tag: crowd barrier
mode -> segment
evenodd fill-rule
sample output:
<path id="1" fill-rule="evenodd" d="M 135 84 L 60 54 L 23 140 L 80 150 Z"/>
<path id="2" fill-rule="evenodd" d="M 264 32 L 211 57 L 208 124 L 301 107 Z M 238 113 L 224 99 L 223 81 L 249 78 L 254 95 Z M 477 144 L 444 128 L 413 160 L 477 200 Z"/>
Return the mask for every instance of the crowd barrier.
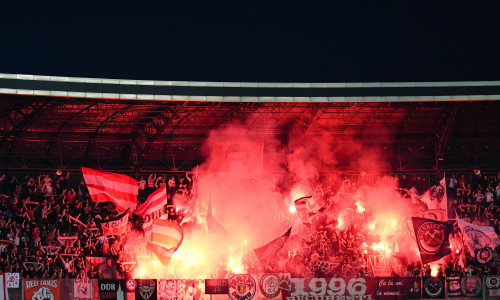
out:
<path id="1" fill-rule="evenodd" d="M 500 299 L 500 276 L 442 277 L 368 278 L 294 278 L 285 273 L 251 274 L 239 274 L 230 276 L 229 279 L 76 279 L 22 279 L 19 273 L 2 273 L 0 277 L 0 300 L 17 300 L 21 299 L 32 300 L 58 299 L 65 300 L 109 299 L 166 300 L 262 300 L 267 299 L 300 300 L 372 299 L 426 299 L 439 298 Z"/>

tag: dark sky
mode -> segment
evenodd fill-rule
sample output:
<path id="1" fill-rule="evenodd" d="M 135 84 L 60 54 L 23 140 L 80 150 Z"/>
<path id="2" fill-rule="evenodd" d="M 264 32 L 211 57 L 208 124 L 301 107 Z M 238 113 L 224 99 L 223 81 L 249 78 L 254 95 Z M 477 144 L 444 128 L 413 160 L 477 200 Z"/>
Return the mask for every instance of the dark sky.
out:
<path id="1" fill-rule="evenodd" d="M 391 3 L 380 1 L 324 1 L 329 5 L 315 5 L 304 1 L 299 3 L 270 1 L 262 2 L 237 0 L 223 3 L 181 1 L 175 2 L 166 1 L 153 5 L 144 1 L 124 2 L 100 1 L 69 1 L 59 6 L 40 1 L 28 4 L 5 1 L 0 5 L 1 11 L 0 73 L 16 73 L 67 76 L 168 80 L 219 81 L 315 82 L 500 80 L 500 6 L 496 0 L 485 4 L 460 4 L 456 1 L 402 1 Z"/>

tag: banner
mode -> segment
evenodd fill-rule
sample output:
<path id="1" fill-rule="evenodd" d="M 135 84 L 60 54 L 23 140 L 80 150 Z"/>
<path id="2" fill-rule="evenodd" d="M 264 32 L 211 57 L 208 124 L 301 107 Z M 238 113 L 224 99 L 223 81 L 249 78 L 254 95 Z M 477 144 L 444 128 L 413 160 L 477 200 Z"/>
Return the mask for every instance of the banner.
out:
<path id="1" fill-rule="evenodd" d="M 203 299 L 204 295 L 203 290 L 203 286 L 204 280 L 177 280 L 177 296 L 179 300 L 199 300 Z"/>
<path id="2" fill-rule="evenodd" d="M 477 276 L 473 276 L 475 277 L 462 277 L 461 280 L 461 286 L 462 296 L 471 297 L 480 297 L 482 293 L 482 278 Z"/>
<path id="3" fill-rule="evenodd" d="M 228 279 L 205 279 L 205 294 L 211 294 L 209 295 L 217 294 L 221 294 L 225 295 L 229 293 L 228 284 Z"/>
<path id="4" fill-rule="evenodd" d="M 434 277 L 425 277 L 421 279 L 423 283 L 422 288 L 423 291 L 422 296 L 424 298 L 444 298 L 445 294 L 445 284 L 443 281 L 444 278 Z"/>
<path id="5" fill-rule="evenodd" d="M 500 240 L 493 227 L 479 226 L 472 224 L 457 218 L 457 222 L 462 232 L 465 242 L 468 247 L 470 255 L 475 256 L 477 251 L 484 248 L 490 248 L 493 252 L 497 246 L 500 245 Z"/>
<path id="6" fill-rule="evenodd" d="M 289 273 L 266 273 L 264 274 L 253 274 L 253 276 L 257 285 L 256 293 L 254 299 L 259 300 L 278 298 L 282 298 L 282 291 L 291 292 L 291 284 L 290 277 L 291 277 Z"/>
<path id="7" fill-rule="evenodd" d="M 429 219 L 412 217 L 412 219 L 416 240 L 420 251 L 421 259 L 424 264 L 435 261 L 447 255 L 451 254 L 451 251 L 449 241 L 449 236 L 453 226 L 447 223 Z"/>
<path id="8" fill-rule="evenodd" d="M 389 278 L 378 278 L 377 287 L 377 293 L 378 299 L 386 300 L 393 299 L 417 299 L 421 298 L 421 286 L 420 278 L 402 277 L 393 277 Z"/>
<path id="9" fill-rule="evenodd" d="M 0 300 L 4 300 L 5 299 L 4 290 L 5 292 L 4 283 L 4 274 L 1 274 L 0 272 Z"/>
<path id="10" fill-rule="evenodd" d="M 116 276 L 115 272 L 116 274 L 115 262 L 112 258 L 108 257 L 85 257 L 86 259 L 87 268 L 90 269 L 97 271 L 99 269 L 101 270 L 103 278 L 115 278 Z"/>
<path id="11" fill-rule="evenodd" d="M 158 289 L 157 280 L 155 279 L 138 279 L 137 281 L 136 279 L 135 298 L 137 300 L 156 300 L 157 298 Z"/>
<path id="12" fill-rule="evenodd" d="M 100 227 L 102 231 L 102 235 L 105 236 L 118 235 L 125 234 L 127 230 L 128 220 L 128 216 L 129 208 L 126 208 L 128 209 L 121 214 L 113 218 L 104 220 L 100 220 L 96 219 L 96 224 Z"/>
<path id="13" fill-rule="evenodd" d="M 173 279 L 160 279 L 158 282 L 158 296 L 159 300 L 179 300 L 178 296 L 177 295 L 177 281 Z"/>
<path id="14" fill-rule="evenodd" d="M 450 297 L 460 297 L 462 296 L 461 285 L 461 281 L 460 283 L 461 278 L 458 276 L 454 276 L 456 277 L 446 277 L 447 289 L 447 296 Z"/>
<path id="15" fill-rule="evenodd" d="M 92 299 L 92 286 L 89 278 L 76 278 L 74 282 L 74 299 L 77 300 L 88 300 Z"/>
<path id="16" fill-rule="evenodd" d="M 99 279 L 98 282 L 99 290 L 99 294 L 100 300 L 110 300 L 125 299 L 125 292 L 120 283 L 120 280 L 106 279 Z"/>
<path id="17" fill-rule="evenodd" d="M 24 294 L 26 300 L 41 299 L 60 299 L 60 284 L 59 280 L 39 279 L 37 280 L 24 280 Z"/>
<path id="18" fill-rule="evenodd" d="M 162 279 L 158 281 L 157 293 L 159 300 L 199 300 L 203 299 L 205 294 L 203 286 L 204 286 L 205 280 L 182 280 L 166 279 Z M 227 299 L 227 296 L 224 297 Z"/>
<path id="19" fill-rule="evenodd" d="M 257 284 L 254 278 L 249 274 L 234 274 L 229 277 L 228 284 L 229 294 L 229 298 L 233 300 L 249 300 L 253 299 L 257 290 Z"/>
<path id="20" fill-rule="evenodd" d="M 282 290 L 283 300 L 294 300 L 317 299 L 329 297 L 333 300 L 340 299 L 377 299 L 377 279 L 371 278 L 290 278 L 290 291 Z"/>
<path id="21" fill-rule="evenodd" d="M 21 273 L 5 273 L 5 278 L 6 288 L 19 288 L 20 274 Z"/>
<path id="22" fill-rule="evenodd" d="M 82 167 L 82 171 L 84 179 L 90 195 L 94 202 L 113 202 L 120 211 L 124 211 L 129 209 L 129 215 L 134 211 L 137 205 L 138 186 L 138 182 L 134 179 L 128 176 L 119 174 L 104 172 Z"/>
<path id="23" fill-rule="evenodd" d="M 485 291 L 486 295 L 485 295 L 487 299 L 491 297 L 496 299 L 500 298 L 500 276 L 496 275 L 492 275 L 494 276 L 486 276 L 485 279 Z"/>
<path id="24" fill-rule="evenodd" d="M 276 239 L 261 247 L 254 250 L 257 257 L 262 263 L 266 269 L 268 269 L 272 260 L 277 253 L 284 245 L 286 241 L 289 237 L 291 233 L 292 227 L 290 227 L 288 231 L 282 236 Z"/>
<path id="25" fill-rule="evenodd" d="M 14 300 L 23 299 L 23 294 L 24 288 L 22 284 L 20 284 L 20 273 L 5 273 L 4 276 L 5 281 L 4 283 L 5 291 L 4 295 L 6 300 Z"/>

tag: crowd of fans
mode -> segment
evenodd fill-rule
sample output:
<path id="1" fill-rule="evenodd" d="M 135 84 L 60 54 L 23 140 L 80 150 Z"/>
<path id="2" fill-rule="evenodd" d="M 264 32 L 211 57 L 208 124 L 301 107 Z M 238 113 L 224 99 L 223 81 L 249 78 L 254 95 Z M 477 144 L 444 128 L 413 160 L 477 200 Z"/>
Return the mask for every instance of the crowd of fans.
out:
<path id="1" fill-rule="evenodd" d="M 97 224 L 99 220 L 106 220 L 120 215 L 113 203 L 96 203 L 92 201 L 81 175 L 71 177 L 69 172 L 64 174 L 59 169 L 54 176 L 45 174 L 32 177 L 27 175 L 21 177 L 3 174 L 0 178 L 0 272 L 19 272 L 25 278 L 103 278 L 102 269 L 97 265 L 86 262 L 86 258 L 95 257 L 108 257 L 114 260 L 118 268 L 118 272 L 124 272 L 122 262 L 122 253 L 124 246 L 119 236 L 103 236 Z M 149 193 L 162 186 L 168 185 L 169 199 L 176 193 L 188 195 L 191 188 L 189 175 L 179 178 L 175 176 L 168 177 L 151 174 L 146 183 L 142 176 L 139 185 L 139 194 L 138 201 L 141 203 L 145 201 Z M 176 211 L 172 209 L 170 218 L 177 219 Z"/>
<path id="2" fill-rule="evenodd" d="M 336 277 L 411 276 L 422 277 L 434 275 L 440 276 L 481 275 L 500 274 L 500 262 L 498 248 L 493 253 L 493 259 L 485 264 L 478 263 L 475 257 L 471 256 L 468 251 L 455 252 L 438 263 L 433 273 L 429 264 L 422 264 L 420 260 L 410 261 L 400 257 L 396 259 L 396 255 L 389 255 L 396 264 L 385 263 L 383 271 L 391 273 L 375 274 L 374 269 L 380 260 L 388 260 L 385 252 L 376 251 L 370 246 L 377 238 L 369 227 L 369 223 L 364 219 L 365 214 L 356 213 L 356 207 L 350 198 L 354 195 L 358 185 L 355 179 L 344 177 L 337 185 L 337 190 L 323 192 L 322 186 L 316 187 L 315 192 L 319 191 L 323 197 L 326 210 L 321 213 L 322 218 L 316 218 L 302 234 L 291 238 L 296 240 L 287 243 L 288 249 L 280 253 L 271 269 L 278 272 L 287 272 L 299 277 Z M 470 173 L 467 177 L 452 175 L 446 179 L 446 190 L 450 218 L 458 217 L 475 225 L 490 226 L 499 234 L 500 206 L 500 185 L 495 175 L 483 175 Z M 398 189 L 409 204 L 415 206 L 415 212 L 425 209 L 421 198 L 431 187 L 427 178 L 417 175 L 410 179 L 403 174 L 394 176 L 398 184 Z M 347 215 L 354 216 L 348 226 L 340 226 L 338 220 L 328 217 L 328 211 L 339 209 L 337 203 L 351 203 L 350 207 L 343 206 L 341 210 L 347 210 Z M 406 228 L 399 226 L 394 228 L 394 235 L 390 239 L 393 243 L 399 234 L 407 234 Z M 451 235 L 456 241 L 461 240 L 461 233 L 457 225 Z M 331 202 L 332 195 L 340 199 Z M 263 270 L 256 268 L 252 271 L 258 272 Z"/>
<path id="3" fill-rule="evenodd" d="M 0 176 L 0 272 L 20 272 L 24 278 L 102 278 L 102 271 L 96 266 L 85 261 L 89 257 L 109 257 L 115 261 L 119 272 L 125 273 L 122 254 L 125 246 L 121 238 L 114 236 L 103 236 L 97 225 L 98 221 L 116 217 L 119 213 L 111 203 L 95 203 L 91 199 L 81 175 L 71 175 L 57 170 L 55 175 L 22 176 L 4 175 Z M 375 240 L 367 226 L 357 226 L 365 223 L 363 214 L 356 213 L 356 206 L 340 207 L 335 203 L 350 203 L 349 198 L 355 193 L 357 182 L 352 178 L 343 177 L 335 188 L 328 190 L 319 185 L 314 189 L 314 196 L 324 199 L 324 211 L 305 225 L 307 229 L 300 235 L 292 236 L 283 251 L 279 252 L 270 266 L 263 266 L 253 257 L 247 264 L 250 272 L 272 271 L 289 272 L 295 276 L 338 277 L 360 276 L 371 277 L 375 275 L 372 268 L 376 262 L 369 260 L 377 255 L 368 245 Z M 500 215 L 500 185 L 495 175 L 468 174 L 446 178 L 449 209 L 462 219 L 479 225 L 493 226 L 498 234 Z M 170 206 L 175 195 L 192 196 L 193 178 L 188 174 L 171 176 L 151 174 L 139 178 L 139 204 L 144 202 L 149 194 L 160 187 L 167 187 Z M 478 264 L 475 259 L 467 254 L 460 262 L 460 256 L 454 253 L 438 270 L 438 275 L 476 274 L 499 274 L 498 258 L 487 264 Z M 399 189 L 409 202 L 424 194 L 430 186 L 428 179 L 419 175 L 411 179 L 403 175 L 396 175 Z M 414 261 L 405 263 L 406 274 L 392 272 L 398 276 L 430 276 L 430 266 Z M 328 211 L 334 211 L 339 209 L 346 210 L 353 218 L 348 226 L 339 226 L 339 220 L 329 217 Z M 179 222 L 182 218 L 172 206 L 169 211 L 169 218 Z M 132 223 L 139 228 L 140 219 Z M 458 229 L 453 233 L 458 234 Z"/>

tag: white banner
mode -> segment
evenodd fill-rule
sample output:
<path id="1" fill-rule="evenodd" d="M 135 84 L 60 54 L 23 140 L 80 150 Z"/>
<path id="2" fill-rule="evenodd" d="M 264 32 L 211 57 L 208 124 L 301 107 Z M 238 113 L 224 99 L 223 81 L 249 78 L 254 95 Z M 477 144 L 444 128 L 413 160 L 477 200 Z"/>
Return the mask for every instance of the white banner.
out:
<path id="1" fill-rule="evenodd" d="M 500 244 L 500 240 L 493 227 L 479 226 L 469 223 L 460 219 L 456 219 L 464 237 L 465 241 L 468 246 L 470 254 L 475 257 L 475 251 L 488 247 L 493 251 Z"/>
<path id="2" fill-rule="evenodd" d="M 19 288 L 20 274 L 18 273 L 5 273 L 5 276 L 6 288 Z"/>
<path id="3" fill-rule="evenodd" d="M 5 290 L 4 285 L 4 275 L 2 274 L 0 274 L 0 300 L 4 300 L 5 299 L 4 290 Z"/>
<path id="4" fill-rule="evenodd" d="M 86 278 L 81 278 L 83 279 L 75 279 L 74 284 L 74 294 L 75 300 L 90 300 L 92 295 L 91 290 L 91 286 L 90 279 Z"/>

